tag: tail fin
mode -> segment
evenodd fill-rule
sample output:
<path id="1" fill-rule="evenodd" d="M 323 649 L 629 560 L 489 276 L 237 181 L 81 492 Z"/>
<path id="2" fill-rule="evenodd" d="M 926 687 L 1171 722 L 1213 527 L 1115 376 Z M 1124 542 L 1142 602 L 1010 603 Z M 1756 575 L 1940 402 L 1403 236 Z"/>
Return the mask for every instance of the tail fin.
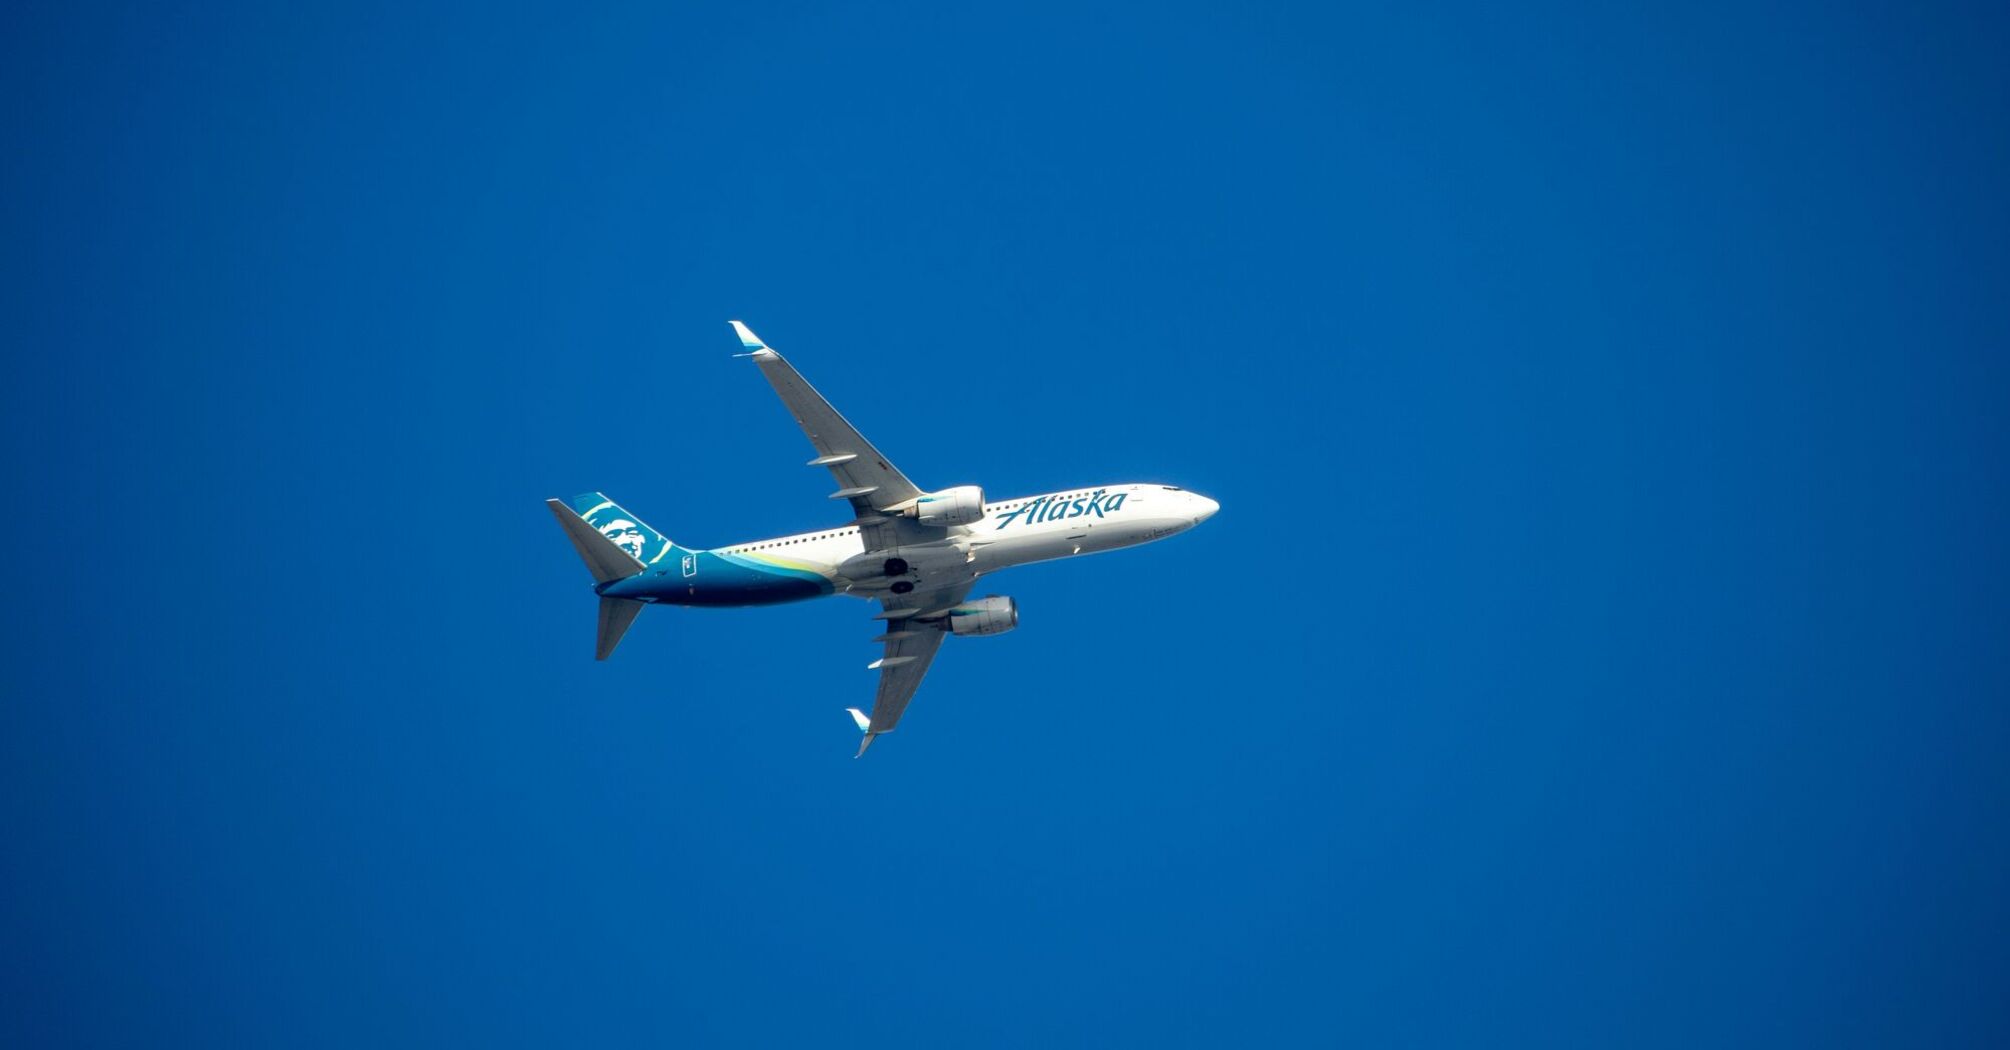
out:
<path id="1" fill-rule="evenodd" d="M 568 508 L 559 500 L 551 499 L 546 503 L 598 583 L 603 584 L 629 577 L 644 571 L 645 566 L 630 550 L 613 537 L 595 529 L 588 521 Z"/>
<path id="2" fill-rule="evenodd" d="M 598 492 L 574 497 L 570 507 L 555 498 L 546 502 L 598 584 L 608 584 L 646 571 L 647 566 L 665 557 L 676 545 Z M 595 659 L 604 660 L 609 657 L 646 603 L 640 601 L 603 595 L 600 599 Z"/>
<path id="3" fill-rule="evenodd" d="M 677 545 L 601 493 L 593 492 L 573 497 L 570 508 L 581 518 L 644 566 L 653 565 L 664 559 Z"/>

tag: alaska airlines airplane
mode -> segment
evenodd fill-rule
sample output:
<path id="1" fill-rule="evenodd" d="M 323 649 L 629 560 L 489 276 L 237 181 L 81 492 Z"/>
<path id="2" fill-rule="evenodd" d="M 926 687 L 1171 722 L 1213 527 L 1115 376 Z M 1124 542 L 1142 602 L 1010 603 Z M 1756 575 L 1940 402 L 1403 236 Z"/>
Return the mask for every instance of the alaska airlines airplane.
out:
<path id="1" fill-rule="evenodd" d="M 600 608 L 595 658 L 606 660 L 644 605 L 737 606 L 772 604 L 842 593 L 879 602 L 886 630 L 873 640 L 884 643 L 876 700 L 870 714 L 848 709 L 864 736 L 857 755 L 897 725 L 945 637 L 1002 634 L 1018 625 L 1017 605 L 1007 596 L 967 599 L 977 577 L 1013 566 L 1134 546 L 1188 530 L 1217 512 L 1217 502 L 1174 486 L 1130 483 L 1081 488 L 989 503 L 977 485 L 923 492 L 842 417 L 790 364 L 738 320 L 731 322 L 744 348 L 772 385 L 818 454 L 807 465 L 829 468 L 839 488 L 828 498 L 849 501 L 856 519 L 840 527 L 702 550 L 680 547 L 598 492 L 547 503 L 595 579 Z"/>

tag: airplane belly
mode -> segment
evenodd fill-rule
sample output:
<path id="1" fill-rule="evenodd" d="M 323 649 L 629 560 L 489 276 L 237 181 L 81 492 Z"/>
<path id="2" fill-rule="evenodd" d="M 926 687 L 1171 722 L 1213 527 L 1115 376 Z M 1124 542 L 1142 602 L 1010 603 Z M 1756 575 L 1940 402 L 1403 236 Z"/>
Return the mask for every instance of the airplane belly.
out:
<path id="1" fill-rule="evenodd" d="M 669 603 L 699 606 L 741 606 L 778 604 L 829 595 L 836 589 L 830 577 L 815 563 L 753 555 L 700 552 L 693 563 L 682 566 L 683 577 L 669 581 L 661 600 Z"/>
<path id="2" fill-rule="evenodd" d="M 969 582 L 980 569 L 962 545 L 929 544 L 859 553 L 842 561 L 833 568 L 834 582 L 849 595 L 871 598 L 938 589 Z"/>
<path id="3" fill-rule="evenodd" d="M 980 572 L 989 572 L 1008 567 L 1069 556 L 1079 542 L 1057 532 L 1050 533 L 1022 534 L 990 543 L 975 549 L 975 568 Z"/>

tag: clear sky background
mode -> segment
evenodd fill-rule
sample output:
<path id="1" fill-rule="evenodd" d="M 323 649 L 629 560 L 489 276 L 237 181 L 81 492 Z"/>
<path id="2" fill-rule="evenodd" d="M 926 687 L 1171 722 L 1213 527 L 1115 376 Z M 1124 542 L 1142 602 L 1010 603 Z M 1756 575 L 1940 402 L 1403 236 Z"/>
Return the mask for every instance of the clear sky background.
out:
<path id="1" fill-rule="evenodd" d="M 18 4 L 1 17 L 4 142 L 5 705 L 0 705 L 0 1042 L 10 1046 L 717 1045 L 2003 1046 L 2010 953 L 2010 669 L 2004 399 L 2010 387 L 2010 42 L 2001 5 L 1375 5 L 573 8 Z M 1221 500 L 1217 518 L 1164 544 L 989 579 L 1022 604 L 1017 633 L 950 642 L 899 732 L 858 763 L 846 708 L 872 696 L 871 606 L 841 599 L 758 611 L 649 610 L 611 663 L 593 663 L 590 580 L 540 501 L 602 488 L 683 544 L 704 546 L 839 523 L 826 474 L 724 324 L 748 320 L 922 485 L 980 484 L 997 497 L 1115 480 L 1178 483 Z"/>

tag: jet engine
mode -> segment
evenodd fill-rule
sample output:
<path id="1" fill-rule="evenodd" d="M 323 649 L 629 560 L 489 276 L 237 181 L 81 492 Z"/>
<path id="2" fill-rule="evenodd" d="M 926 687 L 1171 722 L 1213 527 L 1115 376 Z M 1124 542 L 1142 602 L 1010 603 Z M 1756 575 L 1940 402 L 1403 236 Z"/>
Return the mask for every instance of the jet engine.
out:
<path id="1" fill-rule="evenodd" d="M 1015 628 L 1019 619 L 1013 598 L 993 595 L 954 607 L 947 613 L 952 634 L 964 636 L 978 636 L 1002 634 Z"/>
<path id="2" fill-rule="evenodd" d="M 981 520 L 984 516 L 984 493 L 980 486 L 959 486 L 923 495 L 907 510 L 907 514 L 918 519 L 921 524 L 935 527 L 967 525 Z"/>

